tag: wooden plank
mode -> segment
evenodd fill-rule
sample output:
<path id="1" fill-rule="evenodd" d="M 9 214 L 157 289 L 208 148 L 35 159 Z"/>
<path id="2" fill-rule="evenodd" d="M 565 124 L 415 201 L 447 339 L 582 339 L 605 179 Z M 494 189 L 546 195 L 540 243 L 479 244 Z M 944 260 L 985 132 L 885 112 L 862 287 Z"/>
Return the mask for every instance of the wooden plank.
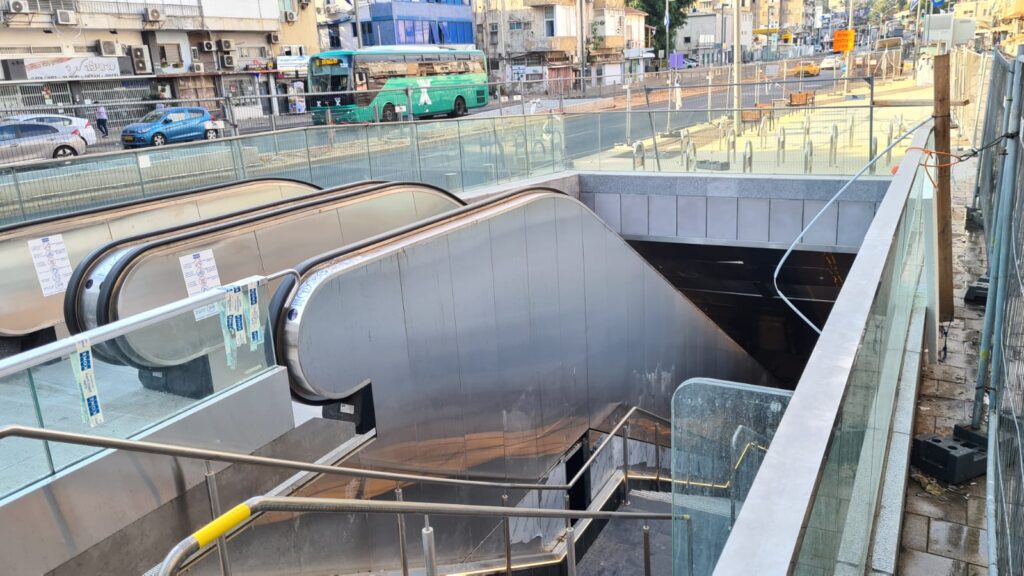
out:
<path id="1" fill-rule="evenodd" d="M 952 226 L 951 207 L 951 193 L 950 142 L 950 70 L 948 53 L 934 56 L 934 100 L 935 146 L 937 154 L 932 161 L 940 166 L 937 170 L 937 188 L 935 192 L 937 251 L 936 255 L 938 283 L 938 318 L 940 322 L 952 321 L 954 312 L 953 293 Z"/>

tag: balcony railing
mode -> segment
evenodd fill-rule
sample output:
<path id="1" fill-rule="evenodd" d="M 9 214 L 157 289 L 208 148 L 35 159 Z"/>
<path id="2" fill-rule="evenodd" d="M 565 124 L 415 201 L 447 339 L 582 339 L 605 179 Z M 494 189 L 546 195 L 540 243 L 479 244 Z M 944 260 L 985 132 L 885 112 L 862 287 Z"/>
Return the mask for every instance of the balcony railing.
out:
<path id="1" fill-rule="evenodd" d="M 569 52 L 571 53 L 576 51 L 577 40 L 575 36 L 555 36 L 553 37 L 536 37 L 527 41 L 527 47 L 529 51 L 558 52 Z"/>

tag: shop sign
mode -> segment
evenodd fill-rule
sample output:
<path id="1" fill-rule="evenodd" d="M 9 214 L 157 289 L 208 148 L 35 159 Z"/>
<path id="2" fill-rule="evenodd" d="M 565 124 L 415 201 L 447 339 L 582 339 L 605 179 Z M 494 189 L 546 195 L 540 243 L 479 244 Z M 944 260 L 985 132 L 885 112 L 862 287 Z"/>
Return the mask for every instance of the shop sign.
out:
<path id="1" fill-rule="evenodd" d="M 276 59 L 276 69 L 283 72 L 292 71 L 304 71 L 307 69 L 309 58 L 308 56 L 278 56 Z M 321 60 L 321 64 L 323 64 L 324 60 Z"/>
<path id="2" fill-rule="evenodd" d="M 105 78 L 121 76 L 120 68 L 117 59 L 109 57 L 67 57 L 65 58 L 25 58 L 24 63 L 27 79 L 65 79 L 88 78 Z"/>

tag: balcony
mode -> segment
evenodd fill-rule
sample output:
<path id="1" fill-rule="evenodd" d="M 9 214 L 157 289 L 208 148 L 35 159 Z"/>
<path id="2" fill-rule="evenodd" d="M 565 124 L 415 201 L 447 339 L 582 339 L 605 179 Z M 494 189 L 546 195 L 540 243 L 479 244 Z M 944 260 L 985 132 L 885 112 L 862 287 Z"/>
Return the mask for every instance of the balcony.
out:
<path id="1" fill-rule="evenodd" d="M 554 37 L 537 37 L 527 40 L 526 44 L 528 51 L 543 52 L 558 52 L 575 53 L 577 49 L 577 38 L 574 36 L 556 36 Z"/>
<path id="2" fill-rule="evenodd" d="M 594 0 L 594 11 L 606 9 L 615 10 L 623 10 L 625 6 L 624 0 Z"/>

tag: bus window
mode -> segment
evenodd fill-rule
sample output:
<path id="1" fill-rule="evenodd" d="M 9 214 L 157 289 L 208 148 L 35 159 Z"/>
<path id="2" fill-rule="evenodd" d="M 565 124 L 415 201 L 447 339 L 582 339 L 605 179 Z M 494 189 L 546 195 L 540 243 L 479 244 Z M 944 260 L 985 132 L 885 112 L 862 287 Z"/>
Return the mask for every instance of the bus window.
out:
<path id="1" fill-rule="evenodd" d="M 357 70 L 355 73 L 355 90 L 359 91 L 363 91 L 367 90 L 367 76 L 365 71 L 361 70 Z"/>

